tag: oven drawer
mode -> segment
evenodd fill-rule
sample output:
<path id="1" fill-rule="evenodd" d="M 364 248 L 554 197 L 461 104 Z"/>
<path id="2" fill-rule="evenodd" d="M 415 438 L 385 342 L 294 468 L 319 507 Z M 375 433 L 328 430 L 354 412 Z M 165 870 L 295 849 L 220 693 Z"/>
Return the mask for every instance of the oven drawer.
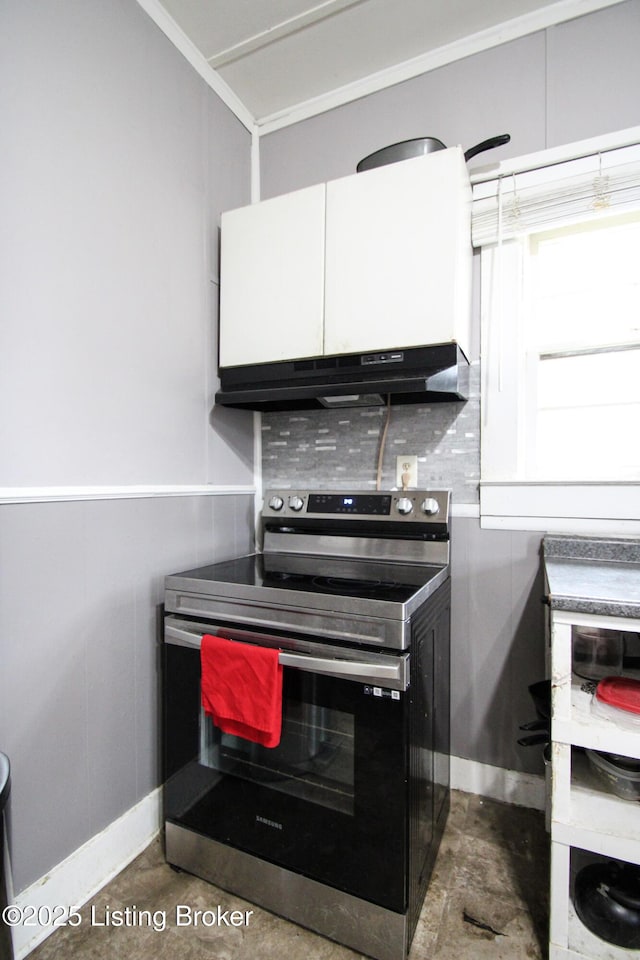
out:
<path id="1" fill-rule="evenodd" d="M 350 680 L 394 690 L 406 691 L 409 681 L 409 665 L 410 655 L 406 653 L 391 653 L 365 652 L 342 645 L 313 641 L 302 638 L 281 637 L 252 630 L 243 630 L 214 623 L 192 621 L 169 615 L 165 620 L 165 643 L 181 646 L 200 648 L 202 634 L 213 634 L 231 640 L 280 649 L 280 663 L 284 666 L 316 674 Z"/>

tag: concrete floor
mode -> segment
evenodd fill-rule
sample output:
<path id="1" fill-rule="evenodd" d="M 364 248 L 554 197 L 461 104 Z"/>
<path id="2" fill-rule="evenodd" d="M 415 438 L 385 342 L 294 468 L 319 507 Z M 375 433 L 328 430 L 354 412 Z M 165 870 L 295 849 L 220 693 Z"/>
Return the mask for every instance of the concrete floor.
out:
<path id="1" fill-rule="evenodd" d="M 164 863 L 160 840 L 155 841 L 81 910 L 83 921 L 77 928 L 61 928 L 31 953 L 28 960 L 121 960 L 333 960 L 356 960 L 360 955 L 256 907 L 187 874 L 175 872 Z M 449 820 L 408 960 L 535 960 L 546 956 L 548 901 L 548 840 L 541 813 L 454 791 Z M 253 910 L 247 924 L 226 927 L 176 926 L 176 905 L 181 904 L 196 909 Z M 157 926 L 161 928 L 163 912 L 167 919 L 164 930 L 148 926 L 100 926 L 110 912 L 134 908 L 159 913 Z"/>

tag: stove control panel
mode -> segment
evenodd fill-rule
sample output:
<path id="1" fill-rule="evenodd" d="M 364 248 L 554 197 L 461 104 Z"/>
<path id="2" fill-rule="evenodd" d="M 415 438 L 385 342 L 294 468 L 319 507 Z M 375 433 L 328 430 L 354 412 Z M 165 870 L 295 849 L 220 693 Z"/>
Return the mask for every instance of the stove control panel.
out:
<path id="1" fill-rule="evenodd" d="M 262 515 L 264 521 L 271 517 L 287 518 L 302 517 L 328 520 L 332 518 L 360 520 L 447 524 L 449 519 L 450 491 L 444 490 L 433 491 L 429 490 L 382 492 L 356 491 L 358 492 L 270 490 L 266 493 Z"/>

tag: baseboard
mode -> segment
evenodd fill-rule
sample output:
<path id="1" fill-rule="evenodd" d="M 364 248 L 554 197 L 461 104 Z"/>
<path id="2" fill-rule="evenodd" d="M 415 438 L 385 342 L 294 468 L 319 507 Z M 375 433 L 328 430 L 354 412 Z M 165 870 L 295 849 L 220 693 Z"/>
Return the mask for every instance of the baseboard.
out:
<path id="1" fill-rule="evenodd" d="M 53 908 L 60 905 L 66 908 L 77 908 L 86 902 L 140 853 L 159 832 L 161 824 L 161 790 L 158 788 L 78 849 L 44 876 L 14 898 L 17 908 L 34 907 L 38 917 L 38 907 Z M 20 925 L 13 928 L 14 951 L 16 960 L 21 960 L 56 929 L 50 926 L 28 926 Z M 44 909 L 40 915 L 47 915 Z"/>
<path id="2" fill-rule="evenodd" d="M 541 810 L 545 810 L 546 792 L 545 777 L 506 769 L 462 758 L 451 756 L 451 788 L 516 805 Z"/>

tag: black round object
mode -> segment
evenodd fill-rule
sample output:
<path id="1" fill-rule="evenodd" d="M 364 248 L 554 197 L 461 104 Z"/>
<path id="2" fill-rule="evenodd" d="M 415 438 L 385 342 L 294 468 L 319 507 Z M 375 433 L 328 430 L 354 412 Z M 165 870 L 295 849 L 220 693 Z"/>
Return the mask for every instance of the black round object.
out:
<path id="1" fill-rule="evenodd" d="M 580 870 L 576 877 L 574 903 L 579 918 L 590 931 L 607 942 L 629 949 L 640 949 L 640 867 L 612 861 L 605 863 L 593 863 Z"/>

